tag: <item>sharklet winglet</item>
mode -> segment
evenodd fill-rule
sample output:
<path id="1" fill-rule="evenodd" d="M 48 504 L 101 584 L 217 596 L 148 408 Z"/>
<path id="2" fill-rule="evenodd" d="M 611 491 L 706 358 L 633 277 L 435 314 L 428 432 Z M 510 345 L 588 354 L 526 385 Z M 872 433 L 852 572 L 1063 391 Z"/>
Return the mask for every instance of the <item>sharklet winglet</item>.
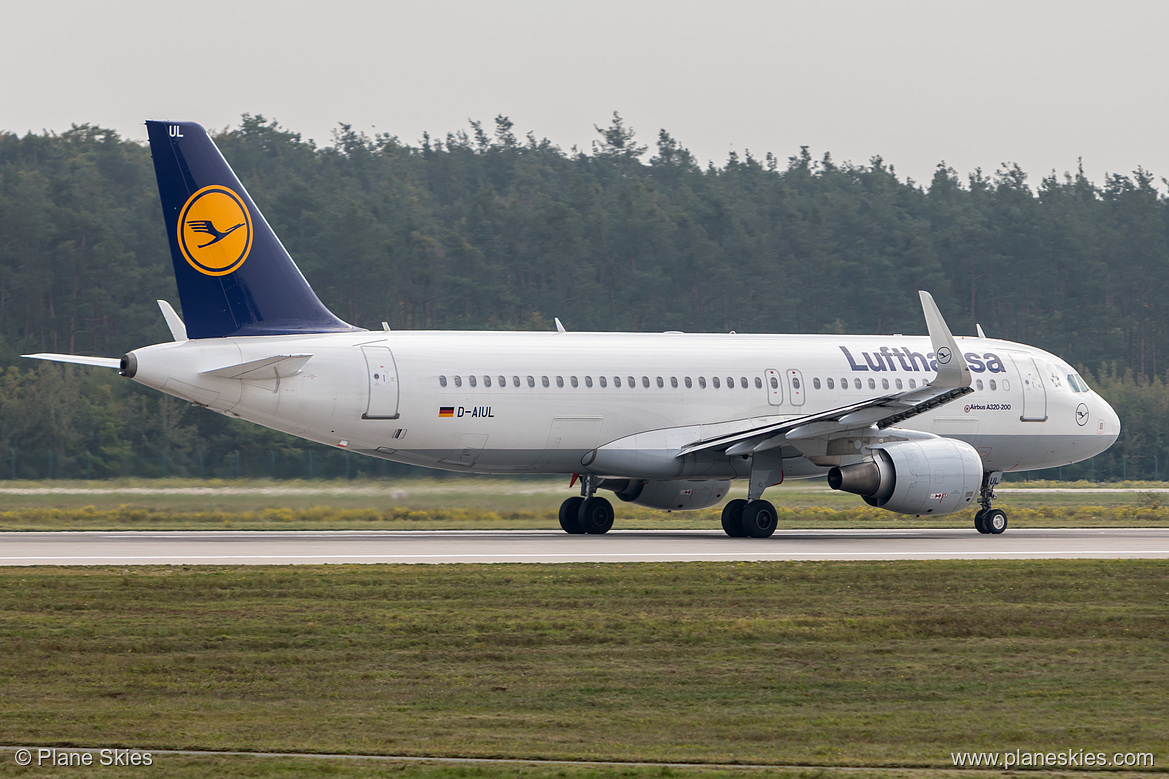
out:
<path id="1" fill-rule="evenodd" d="M 919 294 L 938 369 L 937 377 L 930 383 L 933 388 L 968 388 L 972 382 L 972 375 L 968 365 L 956 341 L 929 292 L 921 290 Z"/>

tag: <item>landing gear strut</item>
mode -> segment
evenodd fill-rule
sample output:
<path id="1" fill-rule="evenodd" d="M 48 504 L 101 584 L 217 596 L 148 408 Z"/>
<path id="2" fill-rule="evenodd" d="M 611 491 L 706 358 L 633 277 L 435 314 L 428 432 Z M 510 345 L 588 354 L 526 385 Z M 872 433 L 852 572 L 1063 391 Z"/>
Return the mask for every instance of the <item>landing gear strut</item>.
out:
<path id="1" fill-rule="evenodd" d="M 614 521 L 614 509 L 607 499 L 595 496 L 597 481 L 595 476 L 588 475 L 581 478 L 581 496 L 570 497 L 563 502 L 559 511 L 559 521 L 563 530 L 570 534 L 604 534 L 610 530 Z"/>
<path id="2" fill-rule="evenodd" d="M 1001 482 L 1002 472 L 995 471 L 984 474 L 978 502 L 981 507 L 975 516 L 974 524 L 977 531 L 982 534 L 1001 534 L 1006 530 L 1008 523 L 1007 514 L 1000 509 L 993 509 L 991 505 L 995 497 L 994 488 Z"/>

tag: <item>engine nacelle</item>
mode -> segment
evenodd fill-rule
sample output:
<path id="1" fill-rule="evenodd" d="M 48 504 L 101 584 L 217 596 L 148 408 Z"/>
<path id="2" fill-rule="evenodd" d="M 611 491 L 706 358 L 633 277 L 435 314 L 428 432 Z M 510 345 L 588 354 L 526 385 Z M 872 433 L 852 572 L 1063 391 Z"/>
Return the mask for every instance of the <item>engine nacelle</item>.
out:
<path id="1" fill-rule="evenodd" d="M 918 515 L 943 515 L 964 509 L 974 501 L 980 490 L 983 474 L 981 458 L 973 447 L 962 441 L 944 438 L 886 443 L 873 446 L 873 460 L 834 468 L 828 474 L 828 485 L 834 489 L 861 495 L 869 505 L 900 513 Z"/>
<path id="2" fill-rule="evenodd" d="M 703 509 L 717 504 L 725 497 L 731 486 L 731 480 L 651 480 L 629 479 L 604 479 L 597 485 L 601 488 L 611 490 L 623 501 L 658 509 L 674 511 Z"/>

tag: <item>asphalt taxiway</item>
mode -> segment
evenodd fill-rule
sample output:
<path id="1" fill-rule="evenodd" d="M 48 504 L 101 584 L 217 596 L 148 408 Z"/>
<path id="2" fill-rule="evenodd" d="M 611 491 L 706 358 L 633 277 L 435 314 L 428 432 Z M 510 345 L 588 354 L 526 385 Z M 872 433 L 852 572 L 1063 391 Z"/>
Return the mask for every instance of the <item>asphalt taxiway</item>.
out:
<path id="1" fill-rule="evenodd" d="M 984 536 L 971 529 L 781 530 L 769 539 L 731 539 L 718 530 L 614 531 L 602 536 L 571 536 L 559 531 L 216 531 L 102 532 L 0 532 L 0 565 L 245 565 L 377 563 L 393 564 L 821 560 L 1124 558 L 1169 559 L 1169 528 L 1094 528 L 1090 529 L 1011 529 L 999 536 Z"/>

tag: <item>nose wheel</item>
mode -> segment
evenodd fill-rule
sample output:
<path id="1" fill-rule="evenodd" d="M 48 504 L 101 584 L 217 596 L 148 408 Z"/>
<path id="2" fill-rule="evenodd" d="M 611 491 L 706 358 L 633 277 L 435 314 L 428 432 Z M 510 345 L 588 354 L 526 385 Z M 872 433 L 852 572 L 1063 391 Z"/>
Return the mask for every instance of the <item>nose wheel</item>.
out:
<path id="1" fill-rule="evenodd" d="M 1002 534 L 1008 526 L 1007 513 L 999 509 L 993 509 L 991 504 L 995 496 L 994 487 L 1000 482 L 1002 472 L 992 472 L 984 475 L 983 483 L 980 491 L 979 502 L 981 509 L 976 513 L 974 522 L 975 528 L 980 534 Z"/>
<path id="2" fill-rule="evenodd" d="M 990 509 L 988 510 L 981 510 L 975 514 L 975 527 L 978 532 L 982 534 L 1001 534 L 1007 529 L 1008 521 L 1006 513 L 1000 509 Z"/>

